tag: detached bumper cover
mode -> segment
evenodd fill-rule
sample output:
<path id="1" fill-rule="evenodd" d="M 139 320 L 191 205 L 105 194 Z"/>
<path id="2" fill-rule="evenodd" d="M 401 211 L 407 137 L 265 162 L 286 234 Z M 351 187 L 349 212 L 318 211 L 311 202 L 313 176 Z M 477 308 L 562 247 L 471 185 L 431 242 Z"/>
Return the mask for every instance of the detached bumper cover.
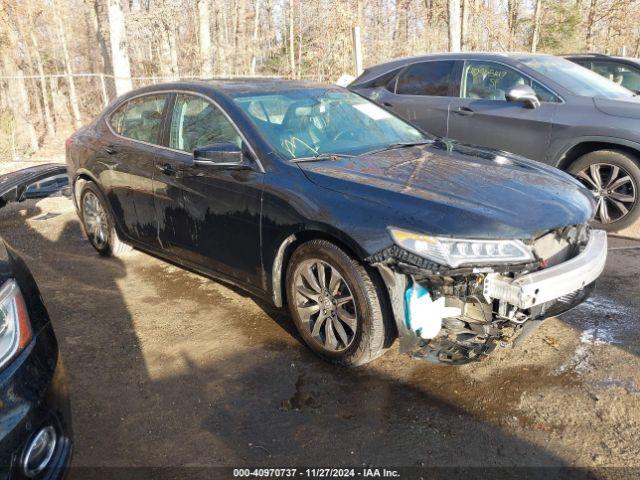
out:
<path id="1" fill-rule="evenodd" d="M 595 281 L 602 272 L 605 266 L 607 254 L 607 236 L 605 231 L 599 230 L 593 230 L 587 244 L 581 253 L 567 261 L 549 268 L 512 279 L 495 273 L 487 275 L 484 281 L 483 293 L 487 299 L 499 299 L 524 310 L 558 298 L 576 291 Z"/>

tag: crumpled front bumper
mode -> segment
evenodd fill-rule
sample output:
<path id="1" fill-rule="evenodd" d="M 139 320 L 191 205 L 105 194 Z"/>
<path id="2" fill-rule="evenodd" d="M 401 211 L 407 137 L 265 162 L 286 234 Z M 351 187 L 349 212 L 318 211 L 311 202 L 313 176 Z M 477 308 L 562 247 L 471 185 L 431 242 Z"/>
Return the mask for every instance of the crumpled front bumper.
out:
<path id="1" fill-rule="evenodd" d="M 576 291 L 588 285 L 597 279 L 604 269 L 607 256 L 607 233 L 602 230 L 593 230 L 585 247 L 578 255 L 560 264 L 513 279 L 495 273 L 489 274 L 485 277 L 483 291 L 485 298 L 489 301 L 493 299 L 502 300 L 521 309 L 527 309 L 559 298 Z"/>

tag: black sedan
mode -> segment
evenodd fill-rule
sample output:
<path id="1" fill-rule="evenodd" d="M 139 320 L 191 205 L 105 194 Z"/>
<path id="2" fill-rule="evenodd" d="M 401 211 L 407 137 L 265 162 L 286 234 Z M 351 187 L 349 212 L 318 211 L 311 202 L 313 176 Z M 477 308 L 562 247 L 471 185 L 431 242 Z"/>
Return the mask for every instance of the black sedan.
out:
<path id="1" fill-rule="evenodd" d="M 447 363 L 463 363 L 485 357 L 499 342 L 514 338 L 548 316 L 562 312 L 584 299 L 605 265 L 606 234 L 587 226 L 594 213 L 594 198 L 580 183 L 554 168 L 519 157 L 433 138 L 371 102 L 342 88 L 302 82 L 251 79 L 246 81 L 168 83 L 134 91 L 116 100 L 97 119 L 67 140 L 67 163 L 76 206 L 90 242 L 101 255 L 123 254 L 133 246 L 205 275 L 227 281 L 279 306 L 287 305 L 298 330 L 309 347 L 328 360 L 352 367 L 379 357 L 399 336 L 401 350 L 422 358 Z"/>
<path id="2" fill-rule="evenodd" d="M 70 460 L 72 447 L 71 424 L 67 386 L 55 336 L 45 307 L 36 284 L 24 262 L 0 240 L 0 479 L 55 479 L 64 477 Z"/>

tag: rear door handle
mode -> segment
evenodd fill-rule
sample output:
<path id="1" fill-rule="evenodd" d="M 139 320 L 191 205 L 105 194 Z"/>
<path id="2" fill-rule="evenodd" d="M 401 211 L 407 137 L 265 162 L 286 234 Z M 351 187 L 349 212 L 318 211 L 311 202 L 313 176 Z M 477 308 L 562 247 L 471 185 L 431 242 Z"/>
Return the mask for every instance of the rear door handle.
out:
<path id="1" fill-rule="evenodd" d="M 104 150 L 107 154 L 112 155 L 117 153 L 117 150 L 111 145 L 107 145 L 103 147 L 103 152 Z"/>
<path id="2" fill-rule="evenodd" d="M 392 107 L 394 106 L 390 103 L 385 101 L 383 103 L 384 106 L 388 107 Z"/>
<path id="3" fill-rule="evenodd" d="M 470 116 L 474 114 L 474 112 L 471 108 L 462 106 L 454 110 L 453 109 L 453 113 L 463 116 Z"/>

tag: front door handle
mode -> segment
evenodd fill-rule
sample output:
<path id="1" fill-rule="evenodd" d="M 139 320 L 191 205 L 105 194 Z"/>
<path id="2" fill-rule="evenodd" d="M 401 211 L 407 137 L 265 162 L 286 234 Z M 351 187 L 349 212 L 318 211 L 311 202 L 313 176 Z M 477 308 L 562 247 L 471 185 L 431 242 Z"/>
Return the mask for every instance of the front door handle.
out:
<path id="1" fill-rule="evenodd" d="M 170 164 L 156 164 L 155 167 L 166 175 L 170 176 L 174 176 L 177 174 L 177 170 Z"/>
<path id="2" fill-rule="evenodd" d="M 104 150 L 107 154 L 112 155 L 117 153 L 116 149 L 111 145 L 107 145 L 103 147 L 103 152 Z"/>
<path id="3" fill-rule="evenodd" d="M 388 107 L 392 107 L 394 106 L 390 103 L 386 101 L 384 101 L 383 104 L 384 106 Z"/>
<path id="4" fill-rule="evenodd" d="M 463 106 L 453 110 L 453 114 L 454 113 L 461 116 L 470 116 L 474 114 L 474 112 L 471 108 Z"/>

